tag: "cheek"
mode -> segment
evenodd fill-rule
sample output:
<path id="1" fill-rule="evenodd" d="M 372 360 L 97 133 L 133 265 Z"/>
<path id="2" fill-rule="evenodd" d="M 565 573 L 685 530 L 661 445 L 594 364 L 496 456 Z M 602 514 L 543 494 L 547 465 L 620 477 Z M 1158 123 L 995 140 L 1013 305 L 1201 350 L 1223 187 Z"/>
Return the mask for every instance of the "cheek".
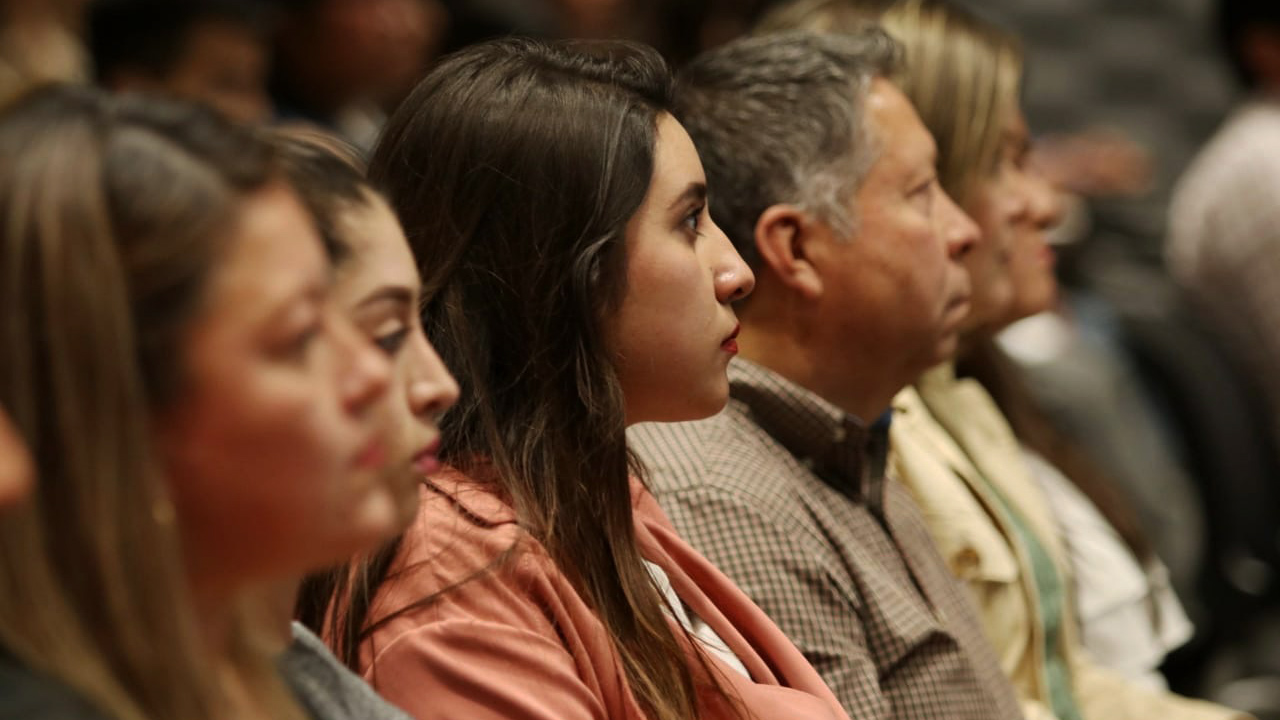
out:
<path id="1" fill-rule="evenodd" d="M 263 556 L 293 554 L 284 546 L 317 544 L 325 540 L 312 530 L 336 514 L 353 494 L 348 487 L 353 435 L 335 405 L 314 384 L 264 378 L 256 384 L 250 376 L 190 404 L 185 419 L 172 438 L 169 469 L 175 501 L 183 527 L 202 555 L 236 560 L 239 544 L 252 548 L 256 541 Z M 234 528 L 237 542 L 227 540 Z"/>
<path id="2" fill-rule="evenodd" d="M 390 462 L 395 463 L 408 463 L 425 442 L 424 436 L 430 432 L 427 422 L 413 412 L 409 393 L 414 377 L 421 377 L 421 369 L 415 366 L 411 348 L 406 348 L 396 357 L 391 386 L 377 413 L 378 429 L 388 446 Z"/>
<path id="3" fill-rule="evenodd" d="M 615 325 L 619 375 L 631 417 L 652 420 L 685 420 L 712 414 L 722 406 L 727 388 L 717 333 L 732 330 L 716 297 L 710 269 L 702 265 L 701 259 L 687 247 L 674 248 L 663 256 L 634 257 L 628 273 L 628 293 Z"/>

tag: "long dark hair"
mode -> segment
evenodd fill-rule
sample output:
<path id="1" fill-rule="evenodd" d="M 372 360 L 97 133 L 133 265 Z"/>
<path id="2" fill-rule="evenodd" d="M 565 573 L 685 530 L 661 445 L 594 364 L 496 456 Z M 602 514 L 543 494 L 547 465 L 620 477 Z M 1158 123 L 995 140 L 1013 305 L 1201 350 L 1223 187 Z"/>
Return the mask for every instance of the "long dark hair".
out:
<path id="1" fill-rule="evenodd" d="M 370 163 L 370 180 L 388 197 L 404 225 L 424 281 L 424 328 L 462 388 L 461 401 L 443 416 L 441 458 L 461 471 L 490 481 L 513 503 L 520 526 L 542 545 L 599 616 L 614 641 L 632 691 L 648 714 L 658 720 L 700 717 L 694 675 L 664 615 L 665 601 L 652 583 L 636 543 L 628 477 L 641 471 L 626 445 L 624 400 L 605 329 L 625 296 L 625 227 L 644 200 L 653 173 L 657 118 L 670 107 L 671 73 L 651 48 L 627 43 L 548 43 L 510 38 L 474 46 L 449 57 L 427 76 L 392 117 Z M 350 586 L 337 605 L 346 617 L 332 618 L 338 652 L 349 664 L 357 659 L 358 643 L 396 614 L 368 623 L 369 603 L 395 552 L 393 545 L 345 575 Z"/>

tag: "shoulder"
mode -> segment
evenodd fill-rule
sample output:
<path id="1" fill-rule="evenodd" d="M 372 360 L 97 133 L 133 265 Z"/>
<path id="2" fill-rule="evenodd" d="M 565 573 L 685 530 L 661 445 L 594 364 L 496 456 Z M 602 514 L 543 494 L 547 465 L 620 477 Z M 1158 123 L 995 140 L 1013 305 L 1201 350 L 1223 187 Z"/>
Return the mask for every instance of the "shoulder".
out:
<path id="1" fill-rule="evenodd" d="M 1186 232 L 1182 225 L 1209 220 L 1219 208 L 1238 209 L 1249 202 L 1274 198 L 1275 187 L 1280 181 L 1280 103 L 1251 103 L 1238 109 L 1195 157 L 1175 187 L 1171 203 L 1171 213 L 1174 231 Z"/>
<path id="2" fill-rule="evenodd" d="M 280 672 L 299 700 L 316 720 L 351 718 L 358 717 L 373 720 L 408 720 L 408 716 L 378 696 L 371 687 L 341 664 L 315 635 L 299 624 L 293 623 L 293 643 L 279 661 Z"/>
<path id="3" fill-rule="evenodd" d="M 35 672 L 0 649 L 0 720 L 26 720 L 39 717 L 43 720 L 107 720 L 107 716 L 95 710 L 74 691 L 61 683 Z"/>
<path id="4" fill-rule="evenodd" d="M 809 472 L 805 466 L 752 419 L 748 407 L 732 399 L 724 411 L 706 420 L 681 423 L 653 423 L 638 425 L 628 431 L 629 443 L 645 465 L 650 489 L 665 505 L 670 497 L 734 498 L 735 502 L 763 507 L 794 505 L 799 499 L 791 486 L 794 478 L 807 476 Z"/>
<path id="5" fill-rule="evenodd" d="M 578 621 L 587 607 L 543 546 L 517 524 L 510 505 L 488 490 L 454 474 L 444 474 L 423 489 L 418 516 L 403 537 L 398 554 L 372 605 L 370 620 L 381 624 L 366 650 L 377 656 L 399 642 L 456 628 L 492 624 L 557 638 L 557 626 Z"/>

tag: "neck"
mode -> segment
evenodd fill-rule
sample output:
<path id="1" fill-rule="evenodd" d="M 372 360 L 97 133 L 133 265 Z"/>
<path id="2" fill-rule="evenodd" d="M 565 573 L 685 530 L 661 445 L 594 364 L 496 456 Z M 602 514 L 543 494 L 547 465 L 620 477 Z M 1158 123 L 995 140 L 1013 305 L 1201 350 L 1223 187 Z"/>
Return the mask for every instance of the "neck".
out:
<path id="1" fill-rule="evenodd" d="M 197 622 L 205 645 L 209 650 L 213 661 L 222 667 L 233 663 L 242 634 L 249 633 L 255 643 L 282 652 L 292 640 L 291 623 L 294 603 L 300 579 L 264 583 L 236 590 L 194 583 L 192 589 Z"/>
<path id="2" fill-rule="evenodd" d="M 854 347 L 838 353 L 825 351 L 822 334 L 814 331 L 807 319 L 810 314 L 803 312 L 778 312 L 762 304 L 740 313 L 742 329 L 739 341 L 742 357 L 767 368 L 813 392 L 832 404 L 866 422 L 871 422 L 889 407 L 895 394 L 913 379 L 894 366 L 875 359 L 861 357 Z"/>

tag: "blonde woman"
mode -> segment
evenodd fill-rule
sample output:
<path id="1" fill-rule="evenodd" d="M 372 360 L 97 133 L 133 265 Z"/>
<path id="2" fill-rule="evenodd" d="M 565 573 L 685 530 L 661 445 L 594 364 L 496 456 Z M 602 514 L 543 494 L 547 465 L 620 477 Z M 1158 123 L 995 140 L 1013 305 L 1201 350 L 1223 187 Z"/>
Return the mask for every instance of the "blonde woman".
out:
<path id="1" fill-rule="evenodd" d="M 1052 510 L 1030 470 L 1019 438 L 985 390 L 973 380 L 956 378 L 953 362 L 931 370 L 896 399 L 892 433 L 892 471 L 910 488 L 951 571 L 969 587 L 982 615 L 986 630 L 1030 717 L 1093 720 L 1108 718 L 1225 717 L 1231 711 L 1148 688 L 1097 665 L 1080 647 L 1079 625 L 1068 562 Z M 1013 244 L 1042 234 L 1057 221 L 1060 211 L 1046 183 L 1025 166 L 1030 137 L 1019 104 L 1023 54 L 1016 38 L 945 0 L 800 0 L 780 8 L 763 21 L 762 30 L 802 27 L 820 31 L 849 32 L 870 22 L 879 22 L 906 48 L 906 69 L 895 78 L 937 140 L 939 177 L 946 190 L 977 223 L 984 238 L 963 258 L 972 284 L 970 313 L 962 333 L 960 356 L 974 352 L 992 330 L 1008 321 L 1018 296 L 1009 265 Z M 1141 541 L 1133 538 L 1131 548 L 1141 553 Z"/>

